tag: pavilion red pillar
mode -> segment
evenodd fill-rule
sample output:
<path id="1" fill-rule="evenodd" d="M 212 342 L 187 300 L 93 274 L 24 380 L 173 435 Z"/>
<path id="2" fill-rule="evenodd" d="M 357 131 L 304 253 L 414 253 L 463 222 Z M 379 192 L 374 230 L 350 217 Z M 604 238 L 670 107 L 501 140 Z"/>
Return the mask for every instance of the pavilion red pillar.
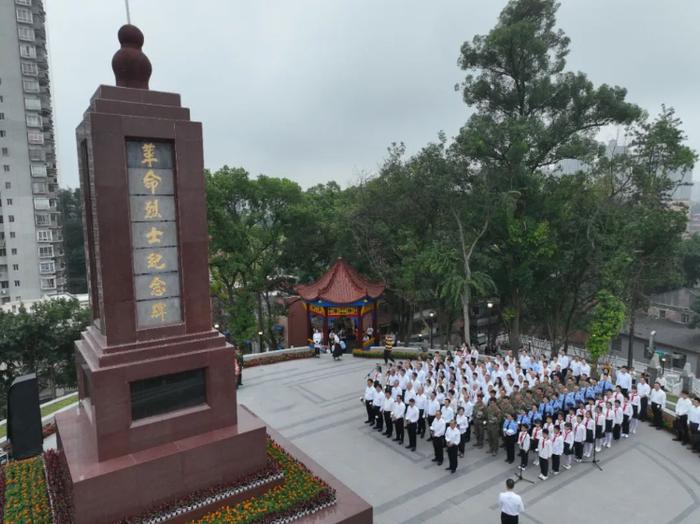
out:
<path id="1" fill-rule="evenodd" d="M 379 343 L 378 320 L 378 313 L 377 302 L 375 299 L 373 306 L 372 318 L 373 334 L 375 341 L 375 346 Z"/>
<path id="2" fill-rule="evenodd" d="M 324 309 L 323 330 L 323 341 L 327 344 L 329 344 L 329 331 L 328 312 L 328 308 L 324 306 L 323 311 Z"/>

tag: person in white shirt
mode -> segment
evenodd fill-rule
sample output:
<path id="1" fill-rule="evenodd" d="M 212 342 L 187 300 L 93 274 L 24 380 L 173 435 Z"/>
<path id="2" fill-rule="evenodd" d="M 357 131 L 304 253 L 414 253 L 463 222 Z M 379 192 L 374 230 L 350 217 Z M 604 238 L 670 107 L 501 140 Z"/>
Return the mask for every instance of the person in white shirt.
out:
<path id="1" fill-rule="evenodd" d="M 617 374 L 616 381 L 615 385 L 620 387 L 622 393 L 626 398 L 632 385 L 632 378 L 628 371 L 628 367 L 623 366 Z"/>
<path id="2" fill-rule="evenodd" d="M 383 420 L 382 408 L 384 403 L 385 395 L 383 392 L 380 384 L 376 383 L 375 387 L 375 391 L 373 401 L 373 412 L 375 423 L 374 429 L 381 432 L 383 428 Z"/>
<path id="3" fill-rule="evenodd" d="M 437 466 L 442 465 L 444 458 L 444 436 L 446 429 L 446 425 L 441 416 L 441 413 L 438 409 L 430 426 L 430 432 L 434 450 L 435 457 L 432 461 L 437 462 Z"/>
<path id="4" fill-rule="evenodd" d="M 382 412 L 384 421 L 386 428 L 383 433 L 386 437 L 391 438 L 393 433 L 393 422 L 392 417 L 395 401 L 392 395 L 389 391 L 385 391 L 385 398 L 382 407 Z"/>
<path id="5" fill-rule="evenodd" d="M 645 378 L 641 377 L 636 387 L 640 399 L 640 403 L 639 420 L 645 421 L 647 416 L 648 402 L 651 389 Z"/>
<path id="6" fill-rule="evenodd" d="M 623 416 L 622 425 L 621 429 L 623 438 L 629 438 L 630 426 L 630 422 L 632 418 L 633 412 L 632 404 L 630 400 L 625 399 L 622 404 L 622 412 Z M 630 390 L 630 397 L 632 393 Z"/>
<path id="7" fill-rule="evenodd" d="M 427 404 L 427 398 L 424 392 L 423 386 L 419 386 L 417 392 L 415 400 L 415 406 L 419 412 L 419 416 L 417 426 L 417 433 L 420 433 L 421 438 L 425 437 L 426 426 L 425 421 L 425 412 Z"/>
<path id="8" fill-rule="evenodd" d="M 538 453 L 540 469 L 541 473 L 538 477 L 542 480 L 547 480 L 548 476 L 549 460 L 552 454 L 552 443 L 550 439 L 548 430 L 543 429 L 538 448 Z"/>
<path id="9" fill-rule="evenodd" d="M 586 437 L 586 427 L 583 422 L 583 418 L 580 414 L 576 418 L 576 422 L 574 426 L 574 451 L 576 462 L 579 463 L 582 461 L 583 455 L 583 450 L 584 444 Z"/>
<path id="10" fill-rule="evenodd" d="M 662 414 L 665 407 L 666 399 L 666 394 L 661 387 L 657 380 L 650 394 L 650 399 L 653 416 L 653 424 L 656 428 L 658 430 L 662 429 Z"/>
<path id="11" fill-rule="evenodd" d="M 405 447 L 414 452 L 416 451 L 416 443 L 417 425 L 419 418 L 419 411 L 415 404 L 415 399 L 411 398 L 408 402 L 409 402 L 408 408 L 406 410 L 405 415 L 406 427 L 409 439 L 409 445 Z"/>
<path id="12" fill-rule="evenodd" d="M 457 426 L 460 432 L 460 440 L 458 448 L 460 458 L 464 458 L 465 446 L 467 439 L 467 433 L 469 426 L 469 420 L 465 413 L 464 407 L 459 407 L 457 413 L 456 419 Z"/>
<path id="13" fill-rule="evenodd" d="M 519 454 L 521 461 L 519 468 L 521 470 L 525 470 L 528 465 L 528 457 L 530 446 L 531 441 L 528 432 L 528 425 L 524 423 L 520 425 L 520 431 L 518 436 L 518 440 Z"/>
<path id="14" fill-rule="evenodd" d="M 688 414 L 692 405 L 690 400 L 686 391 L 682 391 L 680 396 L 677 401 L 675 411 L 676 418 L 674 422 L 674 428 L 676 429 L 677 437 L 673 439 L 676 441 L 680 441 L 682 445 L 686 445 L 689 439 L 688 422 Z"/>
<path id="15" fill-rule="evenodd" d="M 573 454 L 574 446 L 574 433 L 572 425 L 569 421 L 564 426 L 563 438 L 564 444 L 564 453 L 566 460 L 566 464 L 562 465 L 567 470 L 571 468 L 571 463 Z"/>
<path id="16" fill-rule="evenodd" d="M 437 399 L 438 398 L 434 390 L 430 395 L 430 399 L 427 401 L 426 410 L 427 422 L 428 428 L 432 428 L 432 422 L 434 421 L 435 417 L 440 405 Z M 427 440 L 431 442 L 433 438 L 432 432 Z"/>
<path id="17" fill-rule="evenodd" d="M 498 505 L 501 512 L 501 524 L 518 524 L 519 520 L 519 514 L 524 511 L 524 505 L 521 497 L 514 492 L 515 481 L 510 478 L 506 480 L 506 491 L 499 494 Z"/>
<path id="18" fill-rule="evenodd" d="M 630 422 L 630 429 L 632 434 L 635 434 L 638 424 L 640 416 L 641 400 L 636 386 L 633 386 L 630 392 L 630 402 L 632 406 L 633 413 L 632 414 L 632 418 Z"/>
<path id="19" fill-rule="evenodd" d="M 621 436 L 621 426 L 624 418 L 620 400 L 615 400 L 613 411 L 613 439 L 617 441 Z"/>
<path id="20" fill-rule="evenodd" d="M 361 402 L 365 404 L 367 415 L 367 420 L 364 422 L 367 424 L 372 424 L 374 421 L 372 402 L 373 401 L 375 392 L 374 383 L 372 379 L 367 379 L 367 384 L 363 398 L 361 398 Z"/>
<path id="21" fill-rule="evenodd" d="M 402 400 L 402 396 L 399 394 L 391 410 L 391 419 L 394 425 L 396 432 L 396 436 L 393 440 L 403 445 L 404 440 L 404 416 L 406 407 Z"/>
<path id="22" fill-rule="evenodd" d="M 314 357 L 320 358 L 320 354 L 322 345 L 323 336 L 318 329 L 314 329 L 314 332 L 312 336 L 312 340 L 314 348 L 315 353 Z"/>
<path id="23" fill-rule="evenodd" d="M 689 411 L 688 417 L 689 441 L 692 449 L 700 452 L 700 398 L 695 397 L 692 402 L 692 406 Z"/>
<path id="24" fill-rule="evenodd" d="M 560 464 L 560 460 L 564 450 L 564 438 L 560 431 L 560 427 L 555 425 L 554 429 L 554 433 L 552 439 L 552 471 L 555 476 L 559 474 Z"/>
<path id="25" fill-rule="evenodd" d="M 458 447 L 460 442 L 460 432 L 455 419 L 451 419 L 449 427 L 445 430 L 445 439 L 447 450 L 449 465 L 446 469 L 450 470 L 452 474 L 456 472 L 457 466 Z"/>

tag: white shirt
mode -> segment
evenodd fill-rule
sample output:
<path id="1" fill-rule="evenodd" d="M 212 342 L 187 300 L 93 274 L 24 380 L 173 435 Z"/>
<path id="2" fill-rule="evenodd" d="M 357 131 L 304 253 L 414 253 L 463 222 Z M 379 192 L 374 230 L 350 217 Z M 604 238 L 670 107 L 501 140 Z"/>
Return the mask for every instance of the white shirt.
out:
<path id="1" fill-rule="evenodd" d="M 516 516 L 521 512 L 524 511 L 524 506 L 521 497 L 512 491 L 507 491 L 499 494 L 498 502 L 500 510 L 507 515 Z"/>
<path id="2" fill-rule="evenodd" d="M 638 383 L 637 386 L 637 392 L 640 397 L 648 397 L 651 391 L 651 386 L 647 383 Z"/>
<path id="3" fill-rule="evenodd" d="M 650 401 L 653 403 L 660 404 L 662 409 L 665 407 L 666 399 L 666 393 L 661 389 L 657 390 L 653 388 L 650 395 Z"/>
<path id="4" fill-rule="evenodd" d="M 552 454 L 559 455 L 563 455 L 564 445 L 564 438 L 561 433 L 553 437 L 552 442 Z"/>
<path id="5" fill-rule="evenodd" d="M 420 410 L 424 410 L 427 403 L 427 399 L 425 395 L 426 394 L 418 394 L 420 395 L 416 395 L 415 402 L 415 407 Z"/>
<path id="6" fill-rule="evenodd" d="M 376 407 L 382 407 L 384 402 L 385 397 L 384 393 L 380 390 L 378 391 L 375 387 L 375 390 L 373 402 L 373 406 Z"/>
<path id="7" fill-rule="evenodd" d="M 386 412 L 389 411 L 389 412 L 393 411 L 394 404 L 394 400 L 390 397 L 391 398 L 385 398 L 382 405 L 382 410 Z"/>
<path id="8" fill-rule="evenodd" d="M 402 402 L 395 402 L 392 409 L 392 416 L 394 420 L 399 420 L 403 418 L 405 411 L 406 407 L 404 403 Z"/>
<path id="9" fill-rule="evenodd" d="M 675 412 L 676 416 L 680 416 L 687 415 L 689 411 L 692 406 L 692 403 L 690 399 L 681 397 L 677 400 L 676 405 Z"/>
<path id="10" fill-rule="evenodd" d="M 447 405 L 443 408 L 442 413 L 442 417 L 448 424 L 454 417 L 454 410 L 448 405 Z"/>
<path id="11" fill-rule="evenodd" d="M 418 421 L 419 415 L 419 409 L 414 406 L 409 406 L 406 410 L 405 414 L 405 418 L 408 423 L 415 423 Z"/>
<path id="12" fill-rule="evenodd" d="M 520 449 L 526 452 L 529 451 L 530 445 L 530 438 L 527 432 L 523 431 L 519 434 L 518 439 L 518 444 Z"/>
<path id="13" fill-rule="evenodd" d="M 460 431 L 460 433 L 466 433 L 466 431 L 469 425 L 468 419 L 469 418 L 463 415 L 457 415 L 456 419 L 457 425 Z"/>
<path id="14" fill-rule="evenodd" d="M 441 437 L 444 435 L 446 426 L 445 421 L 441 418 L 439 419 L 437 418 L 433 420 L 430 429 L 434 437 Z"/>
<path id="15" fill-rule="evenodd" d="M 538 456 L 541 458 L 548 459 L 552 456 L 552 445 L 551 440 L 547 439 L 541 439 L 539 442 L 538 452 Z"/>
<path id="16" fill-rule="evenodd" d="M 688 424 L 692 423 L 699 424 L 700 426 L 700 406 L 694 406 L 690 408 L 688 415 Z"/>
<path id="17" fill-rule="evenodd" d="M 574 429 L 574 441 L 577 442 L 583 442 L 586 438 L 586 428 L 585 424 L 583 422 L 575 424 Z"/>
<path id="18" fill-rule="evenodd" d="M 629 390 L 632 385 L 632 378 L 630 374 L 625 372 L 624 374 L 623 372 L 617 374 L 616 382 L 616 386 L 620 386 L 622 390 L 623 389 Z"/>
<path id="19" fill-rule="evenodd" d="M 370 401 L 370 402 L 374 399 L 375 389 L 373 386 L 369 386 L 365 388 L 364 400 L 366 401 Z"/>
<path id="20" fill-rule="evenodd" d="M 445 432 L 445 438 L 447 443 L 451 443 L 453 445 L 458 445 L 460 441 L 460 432 L 457 427 L 453 428 L 452 427 L 448 427 Z"/>

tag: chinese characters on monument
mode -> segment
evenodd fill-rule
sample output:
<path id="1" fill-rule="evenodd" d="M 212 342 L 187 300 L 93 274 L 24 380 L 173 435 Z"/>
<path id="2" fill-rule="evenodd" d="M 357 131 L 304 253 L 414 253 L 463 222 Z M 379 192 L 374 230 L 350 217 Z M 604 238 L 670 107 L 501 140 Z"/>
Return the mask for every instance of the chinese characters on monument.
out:
<path id="1" fill-rule="evenodd" d="M 128 170 L 133 253 L 134 285 L 136 300 L 137 328 L 149 328 L 181 322 L 180 279 L 178 261 L 177 230 L 173 172 L 173 151 L 170 143 L 130 140 L 127 143 L 127 164 Z"/>

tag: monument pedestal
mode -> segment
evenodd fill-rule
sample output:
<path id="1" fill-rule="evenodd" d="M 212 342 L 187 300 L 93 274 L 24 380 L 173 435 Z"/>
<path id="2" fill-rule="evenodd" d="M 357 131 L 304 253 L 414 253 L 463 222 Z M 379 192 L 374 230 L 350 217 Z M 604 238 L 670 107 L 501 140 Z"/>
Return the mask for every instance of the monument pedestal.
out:
<path id="1" fill-rule="evenodd" d="M 133 515 L 153 506 L 213 485 L 229 483 L 265 467 L 267 459 L 265 425 L 247 410 L 239 410 L 237 424 L 179 440 L 175 440 L 136 452 L 103 461 L 97 460 L 97 447 L 91 424 L 85 409 L 79 408 L 58 414 L 56 418 L 59 444 L 65 455 L 72 483 L 75 524 L 109 523 L 129 515 Z M 210 508 L 203 508 L 202 514 L 212 511 L 222 503 L 218 502 Z M 245 498 L 255 494 L 247 491 Z M 267 490 L 272 484 L 261 487 Z"/>

